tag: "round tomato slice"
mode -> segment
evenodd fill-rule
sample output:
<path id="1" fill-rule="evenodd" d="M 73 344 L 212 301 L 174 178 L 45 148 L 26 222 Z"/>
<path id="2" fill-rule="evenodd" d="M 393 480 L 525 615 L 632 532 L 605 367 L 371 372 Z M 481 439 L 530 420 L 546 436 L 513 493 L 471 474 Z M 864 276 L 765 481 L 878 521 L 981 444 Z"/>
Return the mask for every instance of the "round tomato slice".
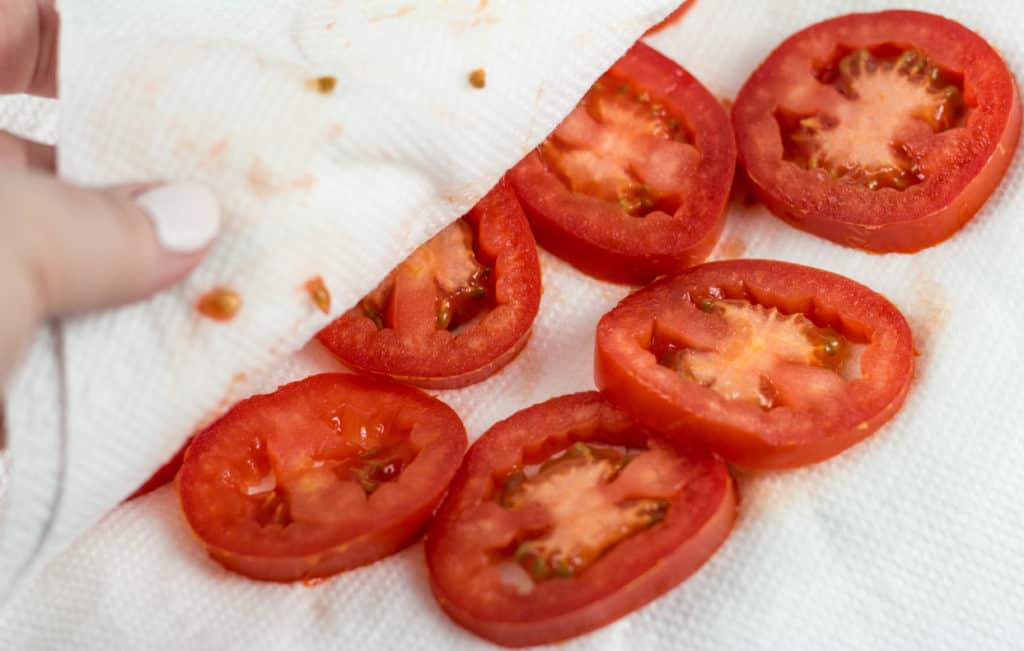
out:
<path id="1" fill-rule="evenodd" d="M 998 185 L 1013 157 L 1020 131 L 1020 104 L 1014 79 L 997 52 L 973 31 L 939 16 L 910 11 L 889 11 L 880 13 L 848 15 L 811 26 L 784 41 L 750 77 L 735 100 L 732 116 L 741 160 L 758 198 L 776 215 L 799 228 L 844 245 L 880 252 L 913 252 L 945 240 L 974 215 Z"/>
<path id="2" fill-rule="evenodd" d="M 721 105 L 700 83 L 679 66 L 643 43 L 638 43 L 595 84 L 572 113 L 537 150 L 520 162 L 509 174 L 540 244 L 586 273 L 610 281 L 641 284 L 657 276 L 681 270 L 706 258 L 719 237 L 735 168 L 736 150 L 728 117 Z"/>
<path id="3" fill-rule="evenodd" d="M 522 210 L 507 181 L 503 180 L 465 216 L 417 249 L 360 303 L 318 334 L 318 339 L 348 366 L 363 373 L 385 376 L 422 387 L 439 389 L 461 387 L 483 380 L 511 361 L 526 343 L 539 308 L 541 285 L 536 245 Z"/>
<path id="4" fill-rule="evenodd" d="M 448 406 L 416 389 L 381 380 L 345 374 L 320 374 L 282 387 L 273 393 L 253 397 L 241 402 L 192 441 L 176 481 L 183 514 L 212 557 L 230 570 L 261 580 L 290 581 L 326 576 L 378 560 L 411 543 L 421 532 L 456 471 L 468 440 L 460 418 Z"/>
<path id="5" fill-rule="evenodd" d="M 734 260 L 700 265 L 672 278 L 663 279 L 628 297 L 599 321 L 596 338 L 595 380 L 603 394 L 642 423 L 669 436 L 700 443 L 731 462 L 745 466 L 768 468 L 799 466 L 828 458 L 870 435 L 897 412 L 904 400 L 913 376 L 914 350 L 910 328 L 898 309 L 876 292 L 837 274 L 788 263 L 758 260 Z"/>
<path id="6" fill-rule="evenodd" d="M 735 521 L 737 496 L 725 464 L 705 452 L 681 447 L 644 430 L 593 391 L 556 398 L 519 412 L 489 429 L 471 448 L 427 534 L 426 551 L 432 589 L 442 608 L 459 624 L 490 641 L 513 647 L 558 641 L 599 628 L 641 606 L 677 585 L 701 566 L 727 537 Z"/>

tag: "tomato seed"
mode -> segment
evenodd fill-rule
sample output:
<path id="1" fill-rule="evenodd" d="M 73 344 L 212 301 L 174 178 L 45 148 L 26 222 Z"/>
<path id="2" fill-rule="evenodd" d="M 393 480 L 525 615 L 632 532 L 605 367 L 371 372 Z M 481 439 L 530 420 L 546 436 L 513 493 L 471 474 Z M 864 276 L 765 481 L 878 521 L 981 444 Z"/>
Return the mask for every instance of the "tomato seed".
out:
<path id="1" fill-rule="evenodd" d="M 242 305 L 242 298 L 237 292 L 223 287 L 217 287 L 203 294 L 196 303 L 196 309 L 203 315 L 214 320 L 225 321 L 232 319 L 238 312 Z"/>

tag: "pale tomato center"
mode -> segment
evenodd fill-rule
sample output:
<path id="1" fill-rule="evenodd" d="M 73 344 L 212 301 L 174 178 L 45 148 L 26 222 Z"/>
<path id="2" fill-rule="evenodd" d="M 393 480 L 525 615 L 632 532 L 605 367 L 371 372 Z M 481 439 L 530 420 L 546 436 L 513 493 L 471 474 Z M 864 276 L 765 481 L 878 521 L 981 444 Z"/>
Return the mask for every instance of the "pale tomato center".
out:
<path id="1" fill-rule="evenodd" d="M 836 178 L 875 190 L 886 187 L 901 190 L 925 180 L 913 143 L 961 124 L 965 113 L 962 82 L 932 63 L 922 54 L 913 50 L 893 52 L 894 46 L 884 46 L 874 51 L 858 50 L 844 56 L 820 73 L 818 81 L 834 88 L 840 100 L 812 115 L 797 115 L 780 108 L 776 115 L 784 139 L 786 159 L 808 169 L 824 169 Z"/>
<path id="2" fill-rule="evenodd" d="M 578 106 L 538 150 L 548 167 L 572 191 L 616 203 L 627 213 L 634 216 L 642 216 L 656 210 L 673 214 L 682 202 L 687 176 L 692 173 L 699 156 L 689 143 L 689 136 L 679 121 L 661 104 L 652 100 L 646 92 L 610 79 L 604 79 L 596 84 Z"/>
<path id="3" fill-rule="evenodd" d="M 851 376 L 856 345 L 831 329 L 819 328 L 803 314 L 784 315 L 776 309 L 740 300 L 716 300 L 708 298 L 699 302 L 700 309 L 725 321 L 724 333 L 712 349 L 679 348 L 672 346 L 663 351 L 658 351 L 660 363 L 676 371 L 683 377 L 708 388 L 725 398 L 754 402 L 767 411 L 782 403 L 780 390 L 794 388 L 786 385 L 801 381 L 812 382 L 822 379 L 812 374 L 794 375 L 789 369 L 802 367 L 826 370 L 839 379 Z"/>
<path id="4" fill-rule="evenodd" d="M 544 536 L 522 542 L 515 551 L 515 558 L 536 580 L 572 576 L 587 567 L 614 545 L 663 519 L 668 507 L 667 501 L 660 499 L 632 499 L 625 503 L 616 499 L 614 492 L 602 490 L 603 486 L 613 482 L 622 469 L 633 458 L 617 450 L 599 448 L 577 443 L 565 453 L 546 462 L 534 476 L 528 478 L 520 472 L 509 477 L 501 499 L 503 506 L 514 510 L 537 504 L 547 510 L 554 525 Z"/>

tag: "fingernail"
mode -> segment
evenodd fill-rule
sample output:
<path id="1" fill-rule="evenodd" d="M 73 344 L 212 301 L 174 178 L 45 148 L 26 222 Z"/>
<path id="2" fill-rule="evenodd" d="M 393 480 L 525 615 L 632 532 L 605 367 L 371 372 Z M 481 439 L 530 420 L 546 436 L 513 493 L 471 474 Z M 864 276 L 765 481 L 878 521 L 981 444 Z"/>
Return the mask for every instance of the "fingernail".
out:
<path id="1" fill-rule="evenodd" d="M 192 182 L 176 182 L 152 189 L 136 197 L 135 202 L 141 206 L 152 220 L 159 240 L 164 249 L 176 253 L 192 253 L 207 247 L 217 234 L 220 226 L 220 207 L 215 195 L 203 185 Z"/>

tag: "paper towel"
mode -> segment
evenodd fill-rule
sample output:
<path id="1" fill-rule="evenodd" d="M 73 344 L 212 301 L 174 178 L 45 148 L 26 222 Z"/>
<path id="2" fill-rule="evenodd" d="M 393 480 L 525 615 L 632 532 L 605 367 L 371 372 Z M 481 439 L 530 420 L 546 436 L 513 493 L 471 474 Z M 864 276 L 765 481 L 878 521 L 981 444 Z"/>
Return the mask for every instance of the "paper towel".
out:
<path id="1" fill-rule="evenodd" d="M 717 555 L 691 579 L 651 605 L 595 633 L 557 648 L 582 649 L 1001 649 L 1018 647 L 1024 628 L 1018 607 L 1024 597 L 1024 506 L 1017 496 L 1022 491 L 1024 344 L 1017 334 L 1024 311 L 1024 274 L 1017 263 L 1024 236 L 1016 220 L 1024 207 L 1020 166 L 1015 164 L 998 192 L 974 221 L 947 243 L 915 255 L 871 255 L 845 249 L 790 228 L 757 207 L 733 204 L 716 257 L 771 257 L 809 264 L 848 275 L 888 295 L 909 317 L 919 352 L 918 374 L 904 410 L 875 436 L 830 462 L 797 471 L 739 474 L 742 502 L 737 530 Z M 313 587 L 265 585 L 229 574 L 207 558 L 182 521 L 172 490 L 165 489 L 115 510 L 33 580 L 0 613 L 0 648 L 129 648 L 266 649 L 295 648 L 440 649 L 489 647 L 449 622 L 430 598 L 421 546 Z M 541 255 L 545 292 L 532 340 L 516 362 L 480 385 L 438 394 L 461 414 L 473 438 L 501 417 L 548 397 L 592 387 L 591 356 L 595 320 L 628 290 L 589 279 L 548 254 Z M 648 41 L 683 64 L 717 94 L 731 97 L 755 65 L 784 37 L 809 23 L 852 10 L 888 8 L 883 2 L 700 0 L 682 22 Z M 937 0 L 904 4 L 953 17 L 984 34 L 1019 74 L 1024 46 L 1015 33 L 1024 13 L 1020 4 Z M 316 344 L 259 377 L 259 390 L 336 365 Z M 129 407 L 133 416 L 171 400 L 166 397 Z M 85 369 L 97 383 L 103 369 Z"/>

